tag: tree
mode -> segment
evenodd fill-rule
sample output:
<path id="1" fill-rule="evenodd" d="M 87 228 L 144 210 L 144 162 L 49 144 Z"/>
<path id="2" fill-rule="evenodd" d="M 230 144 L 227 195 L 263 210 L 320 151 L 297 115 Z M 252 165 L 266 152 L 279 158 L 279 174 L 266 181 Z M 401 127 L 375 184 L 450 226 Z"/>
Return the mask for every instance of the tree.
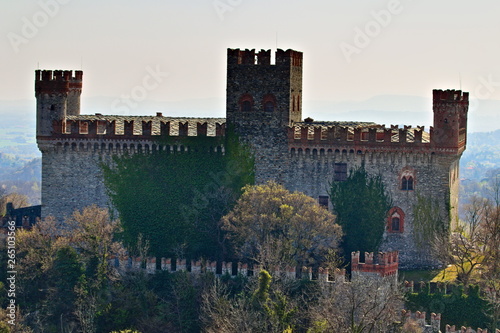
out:
<path id="1" fill-rule="evenodd" d="M 33 327 L 53 330 L 73 327 L 79 324 L 81 332 L 95 332 L 96 319 L 102 312 L 108 300 L 110 282 L 114 280 L 114 272 L 108 263 L 110 254 L 120 251 L 120 247 L 114 240 L 114 235 L 119 229 L 119 222 L 109 220 L 107 210 L 93 206 L 84 208 L 82 212 L 76 212 L 63 224 L 58 224 L 53 218 L 47 218 L 35 224 L 31 230 L 19 230 L 17 234 L 17 250 L 16 255 L 18 275 L 19 304 L 26 313 L 34 313 L 30 318 Z"/>
<path id="2" fill-rule="evenodd" d="M 223 227 L 228 233 L 228 237 L 233 243 L 241 257 L 255 261 L 267 267 L 290 265 L 297 265 L 302 266 L 323 263 L 331 252 L 336 250 L 341 236 L 341 227 L 335 223 L 333 215 L 322 207 L 313 199 L 300 192 L 290 192 L 281 185 L 274 182 L 269 182 L 263 185 L 245 186 L 242 195 L 231 212 L 222 218 Z"/>
<path id="3" fill-rule="evenodd" d="M 217 281 L 202 294 L 202 312 L 201 319 L 204 324 L 204 332 L 230 333 L 235 332 L 252 332 L 291 333 L 295 323 L 299 321 L 300 316 L 297 312 L 297 307 L 291 299 L 282 292 L 276 284 L 272 285 L 272 276 L 265 270 L 260 270 L 258 279 L 251 281 L 247 289 L 235 297 L 231 297 L 224 285 Z"/>
<path id="4" fill-rule="evenodd" d="M 25 195 L 20 194 L 16 193 L 12 193 L 8 194 L 4 194 L 3 196 L 0 196 L 0 216 L 4 216 L 6 213 L 6 207 L 8 203 L 12 203 L 14 208 L 17 209 L 15 208 L 25 207 L 29 205 L 29 201 L 27 196 Z"/>
<path id="5" fill-rule="evenodd" d="M 156 150 L 152 153 L 115 156 L 112 165 L 103 165 L 104 179 L 113 205 L 118 211 L 123 227 L 123 241 L 127 247 L 133 247 L 140 232 L 150 243 L 151 253 L 157 256 L 197 257 L 201 256 L 212 259 L 225 259 L 220 256 L 226 252 L 219 223 L 221 217 L 227 213 L 241 193 L 241 189 L 244 185 L 253 183 L 253 159 L 249 149 L 238 142 L 238 138 L 229 132 L 225 137 L 165 137 L 159 138 L 157 144 L 170 149 Z M 215 149 L 222 146 L 225 148 L 224 153 Z M 181 147 L 190 147 L 180 152 Z"/>
<path id="6" fill-rule="evenodd" d="M 336 181 L 331 184 L 330 196 L 334 211 L 337 218 L 337 222 L 341 225 L 344 235 L 342 246 L 346 259 L 353 251 L 372 252 L 377 251 L 382 241 L 387 213 L 392 206 L 392 202 L 390 197 L 386 191 L 384 185 L 380 176 L 370 176 L 363 167 L 351 171 L 346 181 Z"/>
<path id="7" fill-rule="evenodd" d="M 435 234 L 433 244 L 434 253 L 442 262 L 453 265 L 457 270 L 457 279 L 467 287 L 471 281 L 473 273 L 475 272 L 477 267 L 479 267 L 487 260 L 489 253 L 485 251 L 485 236 L 483 228 L 483 220 L 487 207 L 487 203 L 481 198 L 473 197 L 471 203 L 465 209 L 465 221 L 459 222 L 451 234 L 448 239 L 439 232 Z"/>
<path id="8" fill-rule="evenodd" d="M 400 319 L 400 312 L 403 307 L 403 295 L 398 286 L 380 278 L 359 276 L 348 283 L 320 284 L 321 291 L 318 295 L 318 301 L 313 304 L 309 312 L 312 317 L 313 327 L 310 331 L 315 333 L 338 332 L 362 333 L 367 332 L 392 332 L 396 322 Z"/>

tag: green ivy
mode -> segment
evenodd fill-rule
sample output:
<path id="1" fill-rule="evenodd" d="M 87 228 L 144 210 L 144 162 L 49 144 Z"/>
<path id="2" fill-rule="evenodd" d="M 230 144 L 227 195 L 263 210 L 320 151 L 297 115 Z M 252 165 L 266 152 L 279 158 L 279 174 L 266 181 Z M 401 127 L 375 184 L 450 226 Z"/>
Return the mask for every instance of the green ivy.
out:
<path id="1" fill-rule="evenodd" d="M 133 248 L 140 233 L 149 241 L 151 255 L 166 256 L 204 257 L 218 259 L 226 253 L 221 232 L 218 227 L 219 218 L 227 213 L 240 194 L 242 186 L 254 183 L 253 160 L 249 148 L 240 144 L 238 138 L 230 132 L 224 137 L 176 137 L 164 136 L 159 138 L 155 144 L 165 147 L 174 147 L 176 151 L 164 150 L 156 150 L 151 153 L 139 153 L 128 155 L 115 156 L 111 165 L 102 165 L 105 183 L 114 208 L 118 211 L 123 227 L 122 237 L 125 244 Z M 177 151 L 180 146 L 188 148 L 183 152 Z M 224 146 L 225 154 L 216 148 Z"/>
<path id="2" fill-rule="evenodd" d="M 443 236 L 447 234 L 449 227 L 449 219 L 447 224 L 443 216 L 440 204 L 441 201 L 436 199 L 435 197 L 422 195 L 423 194 L 416 192 L 416 202 L 413 208 L 414 216 L 414 239 L 418 248 L 423 249 L 428 248 L 430 243 L 437 237 L 441 238 Z"/>
<path id="3" fill-rule="evenodd" d="M 488 302 L 479 295 L 479 287 L 475 286 L 470 286 L 466 294 L 462 285 L 448 287 L 451 292 L 446 294 L 439 290 L 431 294 L 428 283 L 420 292 L 407 294 L 407 298 L 406 307 L 412 311 L 424 311 L 428 314 L 433 313 L 441 313 L 441 329 L 444 330 L 446 324 L 452 325 L 470 327 L 476 328 L 480 327 L 485 328 L 490 323 L 487 316 L 488 308 Z"/>

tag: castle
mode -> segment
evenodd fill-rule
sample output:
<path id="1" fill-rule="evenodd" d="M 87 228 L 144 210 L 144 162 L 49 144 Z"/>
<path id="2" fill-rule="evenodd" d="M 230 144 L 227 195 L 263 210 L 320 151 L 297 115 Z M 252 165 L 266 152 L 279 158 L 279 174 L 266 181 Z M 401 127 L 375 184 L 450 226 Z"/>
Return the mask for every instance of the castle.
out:
<path id="1" fill-rule="evenodd" d="M 182 138 L 196 136 L 225 136 L 227 127 L 231 126 L 244 141 L 250 144 L 255 156 L 255 172 L 257 184 L 273 179 L 293 191 L 297 190 L 317 199 L 320 205 L 329 206 L 328 189 L 330 181 L 345 181 L 350 169 L 363 165 L 369 174 L 380 175 L 393 200 L 393 207 L 388 213 L 382 251 L 399 251 L 400 267 L 405 269 L 428 266 L 434 263 L 422 246 L 417 246 L 414 235 L 414 209 L 418 195 L 432 199 L 440 204 L 438 214 L 447 225 L 457 219 L 459 158 L 465 149 L 468 105 L 468 93 L 454 90 L 433 90 L 434 122 L 428 133 L 421 127 L 380 125 L 366 122 L 320 122 L 302 118 L 302 53 L 294 50 L 276 50 L 275 64 L 271 64 L 271 51 L 227 49 L 227 73 L 226 118 L 180 118 L 166 117 L 159 113 L 153 116 L 80 115 L 80 100 L 83 71 L 39 70 L 35 71 L 35 93 L 37 101 L 37 142 L 42 155 L 42 217 L 53 215 L 59 218 L 69 215 L 75 210 L 93 204 L 106 207 L 109 203 L 99 164 L 109 162 L 114 154 L 147 152 L 158 150 L 190 150 L 182 142 Z M 179 145 L 165 146 L 157 145 L 158 135 L 168 135 L 178 139 Z"/>

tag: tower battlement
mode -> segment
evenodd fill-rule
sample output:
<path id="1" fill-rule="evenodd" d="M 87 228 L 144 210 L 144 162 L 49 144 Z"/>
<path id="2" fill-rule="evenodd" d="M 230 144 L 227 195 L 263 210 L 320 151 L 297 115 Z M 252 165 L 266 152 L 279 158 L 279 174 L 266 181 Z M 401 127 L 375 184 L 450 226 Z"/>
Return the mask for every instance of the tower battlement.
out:
<path id="1" fill-rule="evenodd" d="M 440 90 L 437 89 L 433 90 L 433 99 L 434 103 L 440 103 L 444 102 L 453 103 L 458 103 L 466 105 L 468 105 L 469 99 L 469 93 L 467 92 L 463 92 L 460 90 Z"/>
<path id="2" fill-rule="evenodd" d="M 228 49 L 228 65 L 271 65 L 271 50 L 260 50 L 257 54 L 255 49 L 247 49 L 243 50 L 237 49 Z M 286 64 L 290 64 L 293 66 L 302 66 L 302 62 L 303 56 L 302 52 L 297 51 L 289 49 L 285 51 L 281 49 L 277 49 L 276 54 L 276 65 Z"/>
<path id="3" fill-rule="evenodd" d="M 81 92 L 82 86 L 83 72 L 78 70 L 74 71 L 74 77 L 73 75 L 73 71 L 69 70 L 35 70 L 35 95 L 44 94 L 48 94 L 67 93 L 72 90 L 79 89 Z"/>

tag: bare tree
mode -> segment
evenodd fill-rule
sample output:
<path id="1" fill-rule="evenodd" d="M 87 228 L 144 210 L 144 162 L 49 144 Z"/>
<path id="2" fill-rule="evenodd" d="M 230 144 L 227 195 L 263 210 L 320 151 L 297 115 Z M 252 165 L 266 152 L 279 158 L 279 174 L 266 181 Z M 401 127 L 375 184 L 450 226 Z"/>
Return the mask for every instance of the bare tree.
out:
<path id="1" fill-rule="evenodd" d="M 6 209 L 7 203 L 12 203 L 13 207 L 16 208 L 25 207 L 29 205 L 29 200 L 27 196 L 25 195 L 20 194 L 16 193 L 5 194 L 4 192 L 3 196 L 0 192 L 0 216 L 6 214 Z"/>
<path id="2" fill-rule="evenodd" d="M 360 333 L 375 332 L 379 333 L 390 332 L 400 318 L 400 312 L 403 307 L 403 294 L 398 286 L 384 279 L 360 276 L 350 282 L 329 284 L 320 284 L 322 288 L 318 302 L 310 311 L 314 324 L 313 331 L 317 333 L 330 332 L 341 332 Z"/>

